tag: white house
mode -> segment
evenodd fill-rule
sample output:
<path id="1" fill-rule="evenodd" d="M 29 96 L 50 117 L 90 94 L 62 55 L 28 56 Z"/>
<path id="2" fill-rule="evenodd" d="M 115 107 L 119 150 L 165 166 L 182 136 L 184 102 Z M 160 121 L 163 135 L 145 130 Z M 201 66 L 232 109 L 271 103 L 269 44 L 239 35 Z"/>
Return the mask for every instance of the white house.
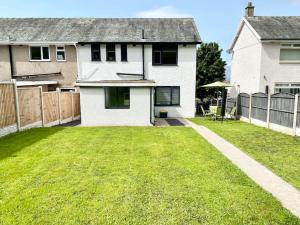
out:
<path id="1" fill-rule="evenodd" d="M 246 16 L 242 18 L 237 32 L 229 50 L 232 56 L 231 67 L 231 84 L 235 86 L 231 91 L 233 95 L 239 92 L 254 93 L 258 92 L 275 93 L 283 92 L 286 93 L 300 93 L 300 17 L 294 16 L 289 17 L 277 16 L 254 16 L 254 6 L 250 2 L 246 9 Z"/>
<path id="2" fill-rule="evenodd" d="M 88 33 L 84 33 L 77 46 L 78 78 L 77 84 L 80 88 L 81 98 L 81 111 L 82 125 L 92 126 L 97 125 L 153 125 L 154 117 L 159 115 L 160 110 L 166 110 L 169 117 L 194 117 L 195 113 L 196 58 L 196 47 L 201 41 L 193 19 L 189 18 L 159 19 L 99 19 L 81 20 L 88 28 Z"/>

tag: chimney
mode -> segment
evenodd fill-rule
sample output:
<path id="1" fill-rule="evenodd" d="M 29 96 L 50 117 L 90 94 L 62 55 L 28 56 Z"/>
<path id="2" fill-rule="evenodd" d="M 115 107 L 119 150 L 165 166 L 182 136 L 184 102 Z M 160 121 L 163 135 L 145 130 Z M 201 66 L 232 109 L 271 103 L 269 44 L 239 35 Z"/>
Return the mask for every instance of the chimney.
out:
<path id="1" fill-rule="evenodd" d="M 255 8 L 252 3 L 253 2 L 249 2 L 246 8 L 245 9 L 245 16 L 248 17 L 254 17 L 254 8 Z"/>

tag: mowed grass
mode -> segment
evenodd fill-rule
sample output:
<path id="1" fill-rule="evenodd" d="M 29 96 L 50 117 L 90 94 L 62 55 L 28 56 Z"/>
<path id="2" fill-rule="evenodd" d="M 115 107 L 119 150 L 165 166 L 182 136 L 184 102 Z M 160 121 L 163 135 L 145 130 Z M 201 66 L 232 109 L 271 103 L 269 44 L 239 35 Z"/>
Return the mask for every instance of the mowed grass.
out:
<path id="1" fill-rule="evenodd" d="M 190 128 L 130 128 L 126 127 L 118 128 L 85 128 L 81 127 L 69 128 L 38 128 L 0 139 L 0 224 L 119 224 L 231 224 L 283 224 L 300 224 L 300 221 L 283 208 L 278 201 L 257 186 L 210 145 Z"/>
<path id="2" fill-rule="evenodd" d="M 268 129 L 256 126 L 245 122 L 228 120 L 223 122 L 219 121 L 213 121 L 202 118 L 196 118 L 190 120 L 196 123 L 207 127 L 251 156 L 255 159 L 260 162 L 294 186 L 300 190 L 300 138 L 284 134 Z"/>

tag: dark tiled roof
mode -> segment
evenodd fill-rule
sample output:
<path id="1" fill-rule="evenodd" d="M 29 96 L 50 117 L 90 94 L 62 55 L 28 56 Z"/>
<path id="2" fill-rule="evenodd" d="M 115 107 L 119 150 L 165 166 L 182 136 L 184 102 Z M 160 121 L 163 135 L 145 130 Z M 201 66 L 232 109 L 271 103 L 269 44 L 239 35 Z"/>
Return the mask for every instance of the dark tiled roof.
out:
<path id="1" fill-rule="evenodd" d="M 194 21 L 192 18 L 172 18 L 168 19 L 158 18 L 128 18 L 121 19 L 113 18 L 109 19 L 91 18 L 0 18 L 0 42 L 5 42 L 10 39 L 16 42 L 176 42 L 189 43 L 200 42 L 201 40 Z M 142 30 L 144 29 L 146 40 L 142 40 Z"/>
<path id="2" fill-rule="evenodd" d="M 255 17 L 247 17 L 246 19 L 259 35 L 260 36 L 262 40 L 300 40 L 300 16 L 292 16 L 288 17 L 282 16 L 257 16 Z"/>

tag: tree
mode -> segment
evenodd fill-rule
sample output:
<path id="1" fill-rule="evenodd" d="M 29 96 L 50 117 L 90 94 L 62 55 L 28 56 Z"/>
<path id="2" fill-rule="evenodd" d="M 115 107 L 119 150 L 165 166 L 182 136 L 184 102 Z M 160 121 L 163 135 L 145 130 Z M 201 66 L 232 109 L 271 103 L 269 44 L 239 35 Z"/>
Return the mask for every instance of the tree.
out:
<path id="1" fill-rule="evenodd" d="M 217 43 L 203 43 L 197 50 L 197 57 L 196 80 L 196 96 L 201 99 L 215 93 L 215 90 L 210 90 L 200 87 L 203 85 L 211 83 L 217 81 L 225 81 L 225 70 L 226 62 L 222 60 L 221 55 L 222 51 Z"/>

